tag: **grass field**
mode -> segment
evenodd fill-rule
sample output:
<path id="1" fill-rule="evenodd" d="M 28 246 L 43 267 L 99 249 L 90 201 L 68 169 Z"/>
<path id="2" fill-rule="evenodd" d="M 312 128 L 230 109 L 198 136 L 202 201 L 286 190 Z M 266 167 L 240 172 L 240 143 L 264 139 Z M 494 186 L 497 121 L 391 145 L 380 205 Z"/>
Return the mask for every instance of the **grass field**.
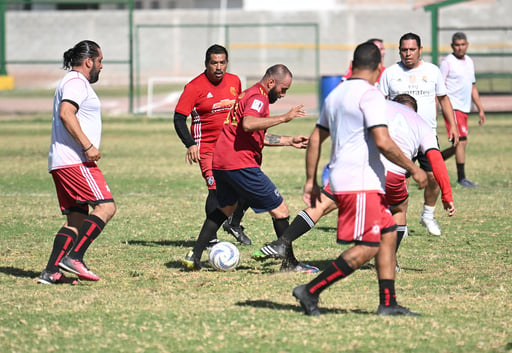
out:
<path id="1" fill-rule="evenodd" d="M 89 250 L 85 261 L 102 278 L 98 283 L 82 282 L 76 287 L 36 285 L 36 279 L 46 264 L 55 232 L 62 224 L 52 180 L 46 170 L 51 123 L 46 116 L 4 118 L 0 122 L 0 346 L 0 352 L 337 352 L 512 352 L 512 216 L 512 116 L 490 115 L 484 127 L 476 127 L 477 116 L 471 116 L 471 131 L 466 170 L 469 178 L 480 183 L 479 189 L 467 190 L 454 186 L 455 162 L 451 159 L 448 164 L 458 214 L 448 220 L 438 203 L 437 215 L 444 234 L 440 237 L 429 236 L 417 222 L 423 198 L 418 190 L 411 188 L 409 235 L 402 244 L 399 257 L 403 270 L 397 274 L 397 290 L 400 303 L 424 315 L 418 318 L 376 316 L 378 289 L 374 269 L 362 269 L 322 294 L 320 305 L 322 316 L 315 318 L 305 316 L 291 294 L 292 288 L 311 279 L 313 275 L 280 273 L 278 263 L 271 261 L 260 263 L 250 260 L 250 254 L 274 236 L 269 216 L 248 212 L 243 223 L 255 245 L 241 248 L 242 262 L 237 271 L 230 273 L 215 272 L 209 268 L 204 255 L 205 270 L 191 273 L 182 270 L 180 260 L 192 245 L 202 224 L 206 191 L 197 166 L 187 166 L 184 162 L 185 150 L 176 136 L 170 120 L 150 120 L 139 118 L 105 118 L 103 138 L 101 167 L 116 199 L 119 212 Z M 301 192 L 304 179 L 304 152 L 290 148 L 266 148 L 263 168 L 279 187 L 289 206 L 292 218 L 302 209 Z M 345 248 L 335 245 L 336 216 L 331 215 L 321 220 L 316 228 L 296 242 L 296 254 L 301 259 L 323 268 Z M 292 122 L 270 131 L 285 134 L 310 134 L 316 120 L 311 117 Z M 227 241 L 234 240 L 223 231 L 218 236 Z M 441 138 L 442 147 L 447 147 L 446 139 Z"/>

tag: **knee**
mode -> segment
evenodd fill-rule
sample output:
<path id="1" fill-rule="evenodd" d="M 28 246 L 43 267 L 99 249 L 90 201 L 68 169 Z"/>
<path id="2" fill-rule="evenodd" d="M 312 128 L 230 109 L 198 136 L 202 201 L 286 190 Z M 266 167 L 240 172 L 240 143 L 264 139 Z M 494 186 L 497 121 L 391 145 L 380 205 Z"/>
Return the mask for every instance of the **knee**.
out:
<path id="1" fill-rule="evenodd" d="M 114 202 L 110 202 L 106 203 L 98 204 L 95 208 L 93 213 L 99 217 L 106 223 L 114 216 L 117 210 L 116 206 Z"/>
<path id="2" fill-rule="evenodd" d="M 273 219 L 280 219 L 289 217 L 289 211 L 287 206 L 284 201 L 277 207 L 269 212 Z"/>

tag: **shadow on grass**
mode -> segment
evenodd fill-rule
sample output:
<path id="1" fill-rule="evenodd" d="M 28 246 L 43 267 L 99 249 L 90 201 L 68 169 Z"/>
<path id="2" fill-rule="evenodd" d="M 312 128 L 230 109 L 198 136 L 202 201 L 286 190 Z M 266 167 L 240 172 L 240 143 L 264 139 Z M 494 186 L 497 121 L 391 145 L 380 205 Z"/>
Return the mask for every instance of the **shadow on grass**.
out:
<path id="1" fill-rule="evenodd" d="M 337 228 L 335 227 L 320 226 L 316 226 L 314 229 L 319 231 L 333 233 L 337 232 Z"/>
<path id="2" fill-rule="evenodd" d="M 261 268 L 255 268 L 249 265 L 245 265 L 241 264 L 236 268 L 236 271 L 243 271 L 249 274 L 270 274 L 274 273 L 279 272 L 279 267 L 273 266 L 273 264 L 267 263 L 261 265 Z M 189 270 L 185 269 L 180 259 L 174 260 L 165 263 L 165 267 L 169 269 L 174 269 L 181 270 L 185 272 L 192 272 Z M 200 262 L 202 267 L 201 271 L 215 271 L 208 262 L 208 260 L 204 260 Z M 216 272 L 221 272 L 220 270 Z"/>
<path id="3" fill-rule="evenodd" d="M 299 305 L 285 304 L 277 303 L 272 301 L 266 300 L 248 300 L 236 303 L 237 306 L 248 306 L 258 308 L 262 308 L 278 310 L 295 311 L 295 312 L 304 313 L 304 311 Z M 334 308 L 319 308 L 322 315 L 323 314 L 348 314 L 352 313 L 364 315 L 374 315 L 374 312 L 369 312 L 365 310 L 355 309 L 357 310 L 350 310 Z"/>
<path id="4" fill-rule="evenodd" d="M 164 239 L 160 240 L 129 240 L 125 241 L 125 244 L 139 246 L 150 246 L 148 247 L 162 246 L 187 247 L 192 247 L 194 246 L 196 241 L 194 240 L 169 240 Z"/>
<path id="5" fill-rule="evenodd" d="M 3 273 L 17 277 L 34 278 L 39 277 L 40 273 L 41 272 L 30 271 L 18 268 L 12 267 L 0 267 L 0 272 Z"/>
<path id="6" fill-rule="evenodd" d="M 400 266 L 400 271 L 405 271 L 418 272 L 418 273 L 426 271 L 423 269 L 407 267 Z M 367 263 L 362 266 L 361 266 L 359 270 L 375 270 L 375 266 L 374 263 Z"/>

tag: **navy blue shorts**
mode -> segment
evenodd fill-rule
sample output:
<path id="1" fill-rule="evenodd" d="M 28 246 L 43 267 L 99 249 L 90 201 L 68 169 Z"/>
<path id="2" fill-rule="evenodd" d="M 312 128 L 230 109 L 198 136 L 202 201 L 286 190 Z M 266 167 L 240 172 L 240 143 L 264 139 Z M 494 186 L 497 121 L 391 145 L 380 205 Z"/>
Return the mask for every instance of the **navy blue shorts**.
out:
<path id="1" fill-rule="evenodd" d="M 270 179 L 260 169 L 255 167 L 229 171 L 219 170 L 213 170 L 213 174 L 216 181 L 217 191 L 216 190 L 218 203 L 221 208 L 233 205 L 240 199 L 244 199 L 251 208 L 257 213 L 267 212 L 277 208 L 284 201 L 277 188 Z"/>

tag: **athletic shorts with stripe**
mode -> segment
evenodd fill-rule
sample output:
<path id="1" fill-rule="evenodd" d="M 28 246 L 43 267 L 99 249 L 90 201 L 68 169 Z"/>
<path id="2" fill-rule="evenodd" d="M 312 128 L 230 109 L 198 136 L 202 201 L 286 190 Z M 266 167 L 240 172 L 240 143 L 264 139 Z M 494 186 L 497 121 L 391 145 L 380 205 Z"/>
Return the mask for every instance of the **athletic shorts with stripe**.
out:
<path id="1" fill-rule="evenodd" d="M 465 140 L 467 139 L 468 131 L 468 114 L 458 110 L 454 110 L 456 123 L 457 125 L 459 136 L 459 140 Z M 449 135 L 450 127 L 449 121 L 445 118 L 445 125 L 448 136 Z"/>
<path id="2" fill-rule="evenodd" d="M 88 214 L 88 205 L 94 205 L 102 203 L 114 202 L 111 192 L 98 166 L 93 162 L 90 162 L 64 168 L 56 169 L 50 172 L 53 178 L 56 187 L 57 195 L 62 214 L 67 214 L 71 212 L 78 212 Z"/>
<path id="3" fill-rule="evenodd" d="M 338 206 L 338 216 L 337 239 L 338 243 L 353 243 L 371 246 L 380 246 L 381 234 L 396 230 L 396 224 L 388 208 L 388 204 L 383 193 L 375 191 L 363 191 L 361 192 L 335 194 Z"/>

